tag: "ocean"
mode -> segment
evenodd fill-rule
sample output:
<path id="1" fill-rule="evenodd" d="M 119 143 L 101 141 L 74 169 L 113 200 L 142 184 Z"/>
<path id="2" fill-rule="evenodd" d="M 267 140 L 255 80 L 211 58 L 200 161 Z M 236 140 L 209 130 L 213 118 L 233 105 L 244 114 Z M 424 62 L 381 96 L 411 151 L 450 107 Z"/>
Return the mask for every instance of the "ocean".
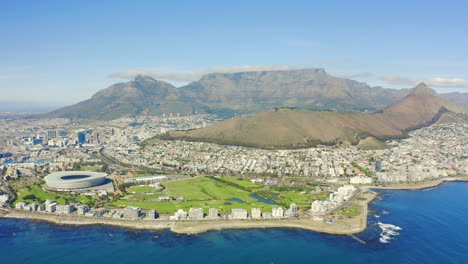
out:
<path id="1" fill-rule="evenodd" d="M 294 229 L 253 229 L 213 231 L 195 235 L 178 235 L 167 230 L 159 231 L 138 231 L 106 226 L 88 226 L 82 227 L 62 226 L 49 223 L 24 220 L 0 218 L 0 255 L 1 263 L 33 263 L 37 264 L 64 263 L 241 263 L 426 263 L 468 263 L 468 182 L 449 182 L 435 188 L 415 191 L 410 190 L 380 191 L 381 195 L 371 204 L 367 230 L 355 236 L 367 243 L 363 244 L 350 236 L 333 235 Z"/>

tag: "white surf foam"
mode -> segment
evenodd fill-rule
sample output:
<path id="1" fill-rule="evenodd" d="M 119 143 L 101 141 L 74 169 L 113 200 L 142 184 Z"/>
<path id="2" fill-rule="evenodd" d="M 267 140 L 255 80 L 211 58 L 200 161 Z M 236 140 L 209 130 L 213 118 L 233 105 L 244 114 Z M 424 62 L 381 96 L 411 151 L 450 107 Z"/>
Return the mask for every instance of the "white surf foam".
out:
<path id="1" fill-rule="evenodd" d="M 390 240 L 394 239 L 392 238 L 399 235 L 399 232 L 396 231 L 402 230 L 402 228 L 398 226 L 390 224 L 386 224 L 384 223 L 378 222 L 379 227 L 382 229 L 379 240 L 382 243 L 390 243 Z"/>

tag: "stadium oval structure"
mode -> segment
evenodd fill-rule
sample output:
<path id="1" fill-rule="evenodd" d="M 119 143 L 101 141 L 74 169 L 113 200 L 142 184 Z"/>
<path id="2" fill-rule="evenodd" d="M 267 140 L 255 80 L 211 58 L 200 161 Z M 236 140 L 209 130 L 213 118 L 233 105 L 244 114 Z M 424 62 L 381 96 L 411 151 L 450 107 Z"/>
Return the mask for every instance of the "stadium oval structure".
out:
<path id="1" fill-rule="evenodd" d="M 45 177 L 46 185 L 50 188 L 63 190 L 67 190 L 87 188 L 99 185 L 104 184 L 106 179 L 107 174 L 98 172 L 86 171 L 62 171 L 60 172 L 55 172 L 50 174 Z"/>

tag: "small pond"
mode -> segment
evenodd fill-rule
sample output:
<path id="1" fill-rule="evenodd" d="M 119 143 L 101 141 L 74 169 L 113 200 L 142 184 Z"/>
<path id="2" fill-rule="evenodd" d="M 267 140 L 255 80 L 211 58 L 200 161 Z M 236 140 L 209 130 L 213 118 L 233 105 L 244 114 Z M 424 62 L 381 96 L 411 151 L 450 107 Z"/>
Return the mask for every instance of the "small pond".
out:
<path id="1" fill-rule="evenodd" d="M 271 205 L 277 205 L 277 204 L 270 200 L 264 198 L 255 194 L 251 193 L 250 195 L 249 193 L 249 196 L 255 199 L 256 199 L 257 202 L 259 202 Z"/>

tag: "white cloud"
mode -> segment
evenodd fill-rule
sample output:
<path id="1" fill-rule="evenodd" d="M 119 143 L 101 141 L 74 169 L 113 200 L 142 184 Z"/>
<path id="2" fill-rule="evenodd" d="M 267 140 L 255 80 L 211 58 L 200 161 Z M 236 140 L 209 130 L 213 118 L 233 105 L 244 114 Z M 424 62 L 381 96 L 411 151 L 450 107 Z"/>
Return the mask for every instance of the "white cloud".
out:
<path id="1" fill-rule="evenodd" d="M 444 78 L 436 77 L 438 78 L 434 78 L 425 80 L 426 84 L 430 86 L 437 87 L 463 87 L 468 88 L 468 80 L 467 80 L 460 78 Z"/>
<path id="2" fill-rule="evenodd" d="M 389 84 L 396 85 L 414 85 L 418 82 L 417 81 L 409 79 L 410 78 L 403 77 L 396 75 L 386 75 L 378 77 L 378 79 L 385 82 Z"/>
<path id="3" fill-rule="evenodd" d="M 361 72 L 357 73 L 351 74 L 338 75 L 334 75 L 341 78 L 351 79 L 362 78 L 368 78 L 375 77 L 375 74 L 370 72 Z"/>
<path id="4" fill-rule="evenodd" d="M 184 72 L 180 73 L 176 72 L 169 72 L 149 71 L 141 69 L 131 69 L 124 72 L 116 73 L 109 75 L 110 78 L 128 79 L 132 79 L 138 75 L 143 75 L 150 76 L 157 79 L 161 79 L 177 81 L 196 81 L 200 79 L 203 75 L 211 73 L 229 73 L 242 72 L 261 71 L 265 71 L 288 70 L 297 69 L 296 67 L 284 65 L 242 65 L 238 66 L 214 67 L 200 69 L 190 72 Z"/>
<path id="5" fill-rule="evenodd" d="M 452 87 L 461 88 L 468 88 L 468 80 L 460 78 L 447 78 L 437 77 L 433 78 L 416 80 L 396 75 L 386 75 L 378 77 L 378 79 L 385 82 L 389 84 L 398 85 L 410 85 L 412 86 L 422 82 L 431 87 L 448 88 L 454 88 Z"/>
<path id="6" fill-rule="evenodd" d="M 260 71 L 291 70 L 299 68 L 286 65 L 240 65 L 236 66 L 214 67 L 199 69 L 189 72 L 173 72 L 151 71 L 140 69 L 130 69 L 126 71 L 109 75 L 110 78 L 127 79 L 132 79 L 138 75 L 143 75 L 150 76 L 154 78 L 182 82 L 198 81 L 203 75 L 211 73 L 232 73 L 239 72 Z M 460 78 L 445 78 L 439 77 L 424 79 L 413 79 L 398 75 L 387 75 L 377 76 L 376 74 L 369 72 L 362 72 L 358 73 L 345 75 L 336 75 L 339 77 L 351 79 L 360 78 L 375 78 L 388 84 L 402 86 L 414 86 L 421 82 L 425 82 L 429 87 L 464 88 L 468 88 L 468 80 Z"/>

